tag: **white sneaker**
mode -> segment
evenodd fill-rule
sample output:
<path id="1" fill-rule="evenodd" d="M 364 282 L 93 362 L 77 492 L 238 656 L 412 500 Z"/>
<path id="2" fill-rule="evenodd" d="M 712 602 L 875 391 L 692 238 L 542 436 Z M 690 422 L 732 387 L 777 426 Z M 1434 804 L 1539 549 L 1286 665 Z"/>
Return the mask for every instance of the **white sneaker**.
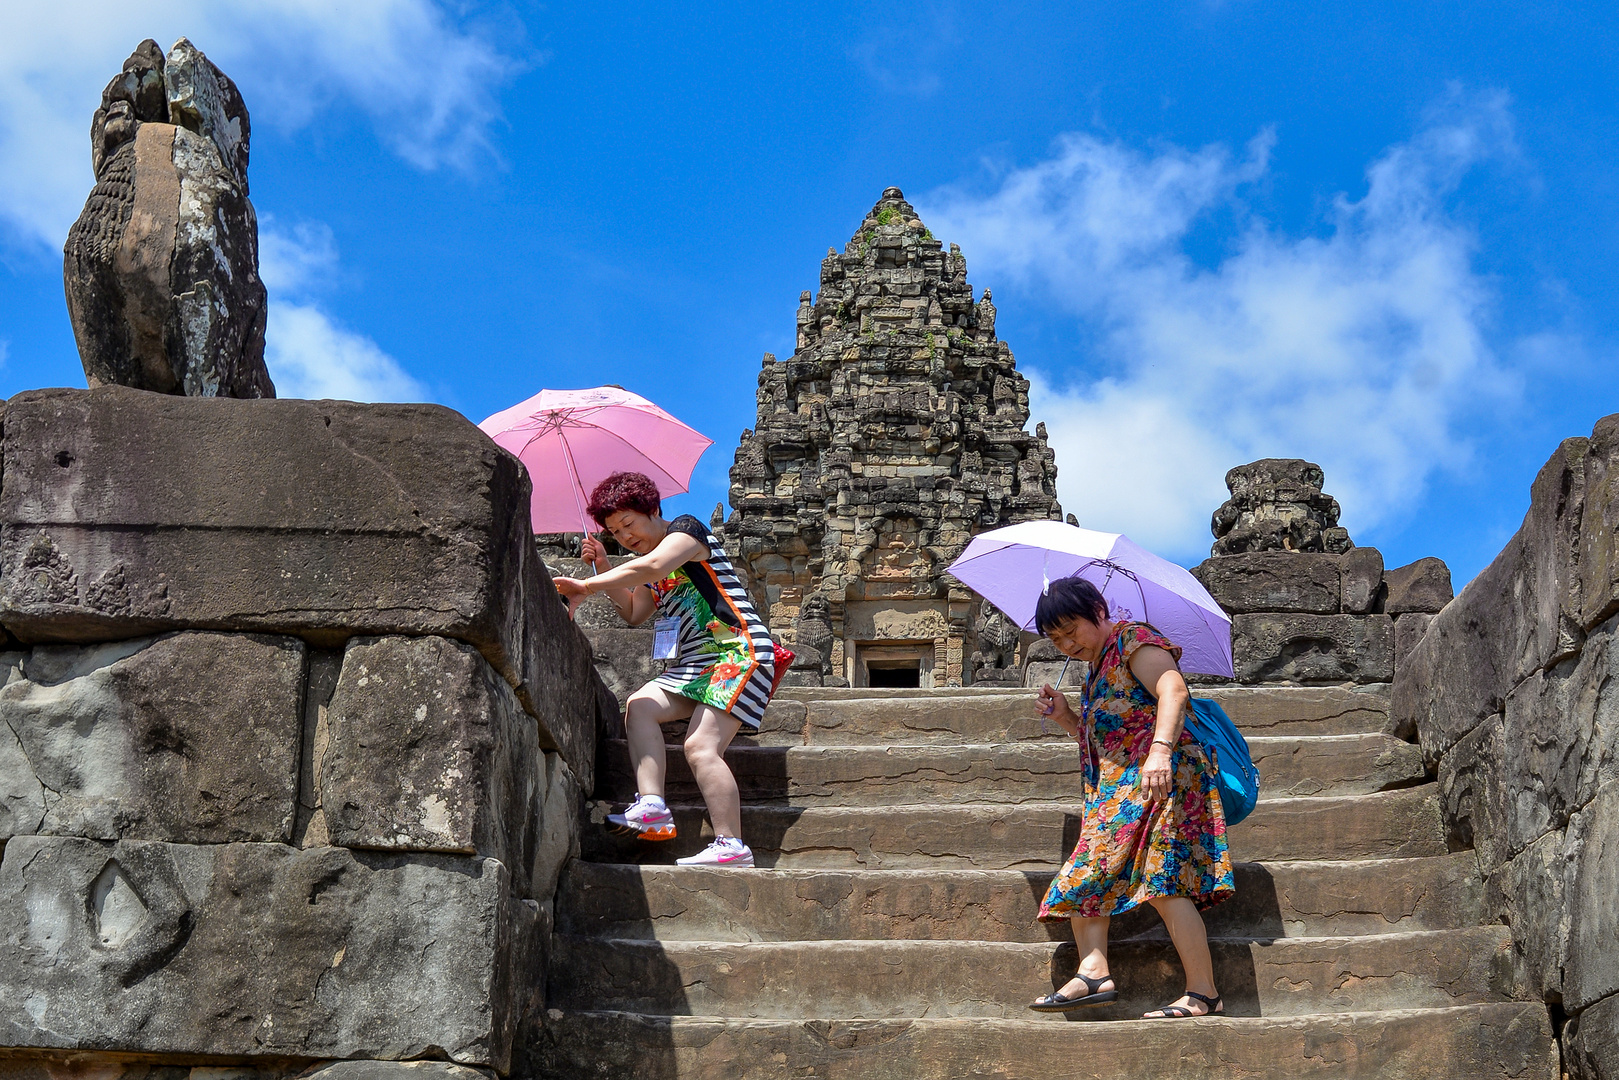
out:
<path id="1" fill-rule="evenodd" d="M 635 835 L 644 840 L 655 841 L 672 840 L 677 836 L 672 814 L 660 796 L 641 796 L 638 792 L 636 801 L 621 814 L 609 814 L 606 820 L 613 831 Z"/>
<path id="2" fill-rule="evenodd" d="M 720 836 L 701 852 L 693 856 L 677 860 L 677 865 L 692 866 L 719 866 L 735 868 L 753 868 L 755 864 L 751 850 L 737 838 Z"/>

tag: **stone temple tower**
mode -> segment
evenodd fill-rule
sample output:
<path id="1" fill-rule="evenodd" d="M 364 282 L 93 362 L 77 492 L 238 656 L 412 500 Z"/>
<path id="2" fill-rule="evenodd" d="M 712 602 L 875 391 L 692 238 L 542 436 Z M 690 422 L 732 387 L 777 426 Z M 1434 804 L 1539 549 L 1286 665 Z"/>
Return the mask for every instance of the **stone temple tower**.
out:
<path id="1" fill-rule="evenodd" d="M 759 379 L 757 428 L 744 431 L 731 473 L 731 516 L 723 531 L 751 575 L 754 592 L 773 629 L 802 652 L 818 653 L 827 684 L 940 686 L 1005 679 L 1016 661 L 1017 631 L 943 571 L 976 532 L 1031 519 L 1060 518 L 1053 457 L 1042 425 L 1029 434 L 1028 382 L 1017 374 L 1011 350 L 997 338 L 990 290 L 975 302 L 959 247 L 944 250 L 897 188 L 888 188 L 841 252 L 830 249 L 822 264 L 819 296 L 800 295 L 796 353 L 784 362 L 766 353 Z"/>

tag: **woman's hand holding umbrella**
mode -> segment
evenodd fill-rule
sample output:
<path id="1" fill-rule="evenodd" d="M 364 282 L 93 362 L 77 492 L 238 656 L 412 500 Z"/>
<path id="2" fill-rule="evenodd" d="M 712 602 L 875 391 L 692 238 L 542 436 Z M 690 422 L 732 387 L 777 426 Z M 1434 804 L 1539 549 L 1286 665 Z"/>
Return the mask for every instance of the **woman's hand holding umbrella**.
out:
<path id="1" fill-rule="evenodd" d="M 581 558 L 590 564 L 598 574 L 612 567 L 602 565 L 609 562 L 609 557 L 603 543 L 594 535 L 586 533 L 582 545 Z"/>
<path id="2" fill-rule="evenodd" d="M 1077 737 L 1080 732 L 1080 720 L 1073 711 L 1065 696 L 1048 684 L 1044 684 L 1041 689 L 1038 699 L 1040 711 L 1043 717 L 1051 719 L 1066 731 L 1070 736 Z"/>

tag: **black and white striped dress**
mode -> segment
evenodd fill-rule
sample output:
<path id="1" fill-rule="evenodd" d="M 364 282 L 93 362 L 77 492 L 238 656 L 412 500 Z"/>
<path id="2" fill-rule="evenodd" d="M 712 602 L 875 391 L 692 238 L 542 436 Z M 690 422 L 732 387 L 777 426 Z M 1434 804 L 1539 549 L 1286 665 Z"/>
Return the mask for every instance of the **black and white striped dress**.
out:
<path id="1" fill-rule="evenodd" d="M 661 688 L 736 716 L 748 728 L 758 729 L 769 700 L 774 673 L 774 647 L 769 631 L 753 606 L 734 567 L 710 529 L 693 516 L 684 515 L 669 522 L 669 530 L 690 536 L 707 546 L 707 559 L 690 561 L 651 586 L 658 599 L 657 617 L 678 619 L 678 652 L 673 664 L 653 681 Z"/>

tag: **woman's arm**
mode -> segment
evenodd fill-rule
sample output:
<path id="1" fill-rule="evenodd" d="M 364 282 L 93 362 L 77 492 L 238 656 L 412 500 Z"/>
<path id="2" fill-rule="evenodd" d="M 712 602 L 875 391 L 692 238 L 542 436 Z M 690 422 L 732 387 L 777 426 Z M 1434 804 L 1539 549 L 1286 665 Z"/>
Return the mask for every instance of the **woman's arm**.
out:
<path id="1" fill-rule="evenodd" d="M 642 592 L 639 585 L 625 588 L 609 588 L 601 591 L 608 598 L 625 622 L 633 626 L 644 622 L 656 608 L 656 597 L 649 590 Z M 582 545 L 582 557 L 594 567 L 598 578 L 613 569 L 604 544 L 597 537 L 586 535 Z"/>
<path id="2" fill-rule="evenodd" d="M 1148 798 L 1167 798 L 1172 786 L 1171 754 L 1180 737 L 1190 696 L 1185 682 L 1170 652 L 1156 646 L 1143 645 L 1135 651 L 1130 660 L 1131 671 L 1157 699 L 1157 710 L 1152 742 L 1147 757 L 1140 770 L 1141 785 Z"/>
<path id="3" fill-rule="evenodd" d="M 649 594 L 632 592 L 635 588 L 664 578 L 674 569 L 688 561 L 705 558 L 709 553 L 705 544 L 683 533 L 670 532 L 652 552 L 588 579 L 560 577 L 554 581 L 559 593 L 569 601 L 570 617 L 584 599 L 593 594 L 619 592 L 622 599 L 629 590 L 626 621 L 634 625 L 644 622 L 655 609 L 655 601 Z M 614 600 L 622 615 L 626 610 Z"/>

